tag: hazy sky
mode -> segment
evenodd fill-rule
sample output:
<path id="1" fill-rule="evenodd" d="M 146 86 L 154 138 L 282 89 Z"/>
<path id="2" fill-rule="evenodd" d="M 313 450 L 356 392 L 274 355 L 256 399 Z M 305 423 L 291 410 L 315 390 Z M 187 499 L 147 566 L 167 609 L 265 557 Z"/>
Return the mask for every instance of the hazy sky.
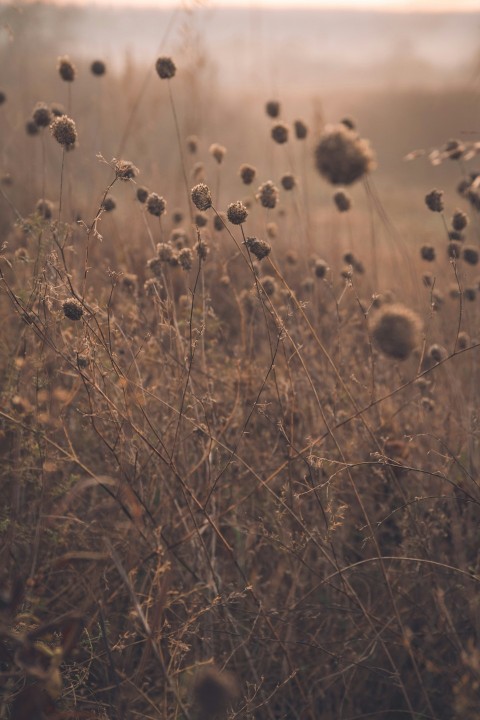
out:
<path id="1" fill-rule="evenodd" d="M 302 7 L 317 8 L 338 8 L 375 9 L 391 10 L 416 11 L 458 11 L 463 10 L 480 11 L 480 0 L 182 0 L 88 0 L 94 4 L 117 6 L 127 6 L 140 7 L 144 6 L 161 8 L 168 7 L 175 7 L 179 5 L 217 7 L 226 6 L 230 7 L 234 6 L 250 8 L 255 7 L 267 8 L 272 7 L 283 7 L 298 8 Z M 85 4 L 85 0 L 63 0 L 77 4 Z"/>

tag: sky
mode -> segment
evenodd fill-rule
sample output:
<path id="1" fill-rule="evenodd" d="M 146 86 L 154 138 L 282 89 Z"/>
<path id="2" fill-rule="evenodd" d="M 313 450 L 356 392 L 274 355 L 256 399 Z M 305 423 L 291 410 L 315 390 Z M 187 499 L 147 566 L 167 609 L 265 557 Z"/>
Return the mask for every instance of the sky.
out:
<path id="1" fill-rule="evenodd" d="M 179 5 L 216 7 L 277 8 L 281 7 L 298 9 L 302 7 L 315 8 L 329 8 L 372 9 L 413 12 L 418 11 L 480 11 L 480 0 L 89 0 L 89 3 L 96 5 L 142 7 L 156 7 L 160 8 L 175 7 Z M 62 0 L 67 3 L 77 4 L 85 4 L 85 0 Z"/>

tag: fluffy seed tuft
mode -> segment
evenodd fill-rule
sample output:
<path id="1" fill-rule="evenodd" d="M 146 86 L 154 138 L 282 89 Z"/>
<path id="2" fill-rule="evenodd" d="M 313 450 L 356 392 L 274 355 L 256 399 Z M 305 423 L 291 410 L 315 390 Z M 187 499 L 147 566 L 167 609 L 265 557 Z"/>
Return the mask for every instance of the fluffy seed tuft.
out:
<path id="1" fill-rule="evenodd" d="M 403 360 L 407 359 L 419 344 L 422 324 L 418 315 L 408 308 L 400 304 L 382 305 L 374 317 L 372 325 L 372 338 L 379 349 L 385 354 L 396 359 Z"/>
<path id="2" fill-rule="evenodd" d="M 373 151 L 368 141 L 359 137 L 357 133 L 343 124 L 332 126 L 327 126 L 321 136 L 315 150 L 315 160 L 318 173 L 334 185 L 350 185 L 370 172 L 375 166 L 375 160 Z"/>

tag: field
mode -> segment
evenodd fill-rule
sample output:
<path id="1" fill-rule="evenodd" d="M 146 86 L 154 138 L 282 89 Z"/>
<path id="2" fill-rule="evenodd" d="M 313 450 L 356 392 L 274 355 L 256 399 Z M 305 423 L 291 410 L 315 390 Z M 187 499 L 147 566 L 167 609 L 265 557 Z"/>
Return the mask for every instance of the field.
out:
<path id="1" fill-rule="evenodd" d="M 324 92 L 311 79 L 277 75 L 268 92 L 261 61 L 249 76 L 221 73 L 222 61 L 195 30 L 196 7 L 179 10 L 179 28 L 149 60 L 126 55 L 102 58 L 74 34 L 83 15 L 75 10 L 66 26 L 60 9 L 22 3 L 1 6 L 0 96 L 0 717 L 9 720 L 82 719 L 237 720 L 471 720 L 480 719 L 480 450 L 479 321 L 480 169 L 478 59 L 447 71 L 429 66 L 425 84 L 392 84 L 393 71 L 417 74 L 423 65 L 410 54 L 366 85 L 342 86 L 332 69 Z M 87 15 L 93 44 L 100 27 Z"/>

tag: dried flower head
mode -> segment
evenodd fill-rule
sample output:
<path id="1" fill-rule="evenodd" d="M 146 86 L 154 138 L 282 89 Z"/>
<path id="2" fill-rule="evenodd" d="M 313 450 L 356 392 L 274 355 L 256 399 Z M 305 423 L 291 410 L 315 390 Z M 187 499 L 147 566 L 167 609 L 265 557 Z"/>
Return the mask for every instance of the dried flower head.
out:
<path id="1" fill-rule="evenodd" d="M 129 181 L 134 179 L 139 173 L 138 169 L 132 162 L 125 160 L 114 160 L 114 167 L 116 178 L 122 181 Z"/>
<path id="2" fill-rule="evenodd" d="M 314 267 L 314 273 L 317 278 L 321 279 L 325 278 L 329 268 L 328 267 L 327 263 L 323 260 L 318 258 L 315 262 Z"/>
<path id="3" fill-rule="evenodd" d="M 209 152 L 219 164 L 222 162 L 226 153 L 226 148 L 218 143 L 214 143 L 209 147 Z"/>
<path id="4" fill-rule="evenodd" d="M 212 666 L 199 671 L 195 679 L 193 690 L 194 699 L 197 707 L 200 720 L 205 720 L 210 719 L 225 713 L 229 707 L 238 695 L 238 686 L 231 674 L 227 672 L 221 672 L 216 668 Z"/>
<path id="5" fill-rule="evenodd" d="M 191 248 L 182 248 L 179 252 L 178 257 L 178 261 L 180 266 L 186 271 L 191 270 L 193 265 L 193 252 Z"/>
<path id="6" fill-rule="evenodd" d="M 50 126 L 52 134 L 56 141 L 66 149 L 71 148 L 75 145 L 77 138 L 77 134 L 75 122 L 67 116 L 63 115 L 54 119 Z"/>
<path id="7" fill-rule="evenodd" d="M 154 216 L 159 217 L 166 211 L 166 200 L 161 196 L 153 192 L 148 195 L 146 203 L 147 210 L 150 214 Z"/>
<path id="8" fill-rule="evenodd" d="M 458 334 L 457 343 L 457 350 L 464 350 L 469 347 L 470 347 L 471 343 L 471 339 L 468 333 L 464 331 L 462 331 Z"/>
<path id="9" fill-rule="evenodd" d="M 202 228 L 206 226 L 208 222 L 208 218 L 207 217 L 203 212 L 200 212 L 195 214 L 194 219 L 195 224 L 198 228 Z"/>
<path id="10" fill-rule="evenodd" d="M 146 295 L 150 297 L 159 297 L 162 289 L 161 285 L 156 277 L 150 278 L 146 280 L 143 287 Z"/>
<path id="11" fill-rule="evenodd" d="M 120 287 L 125 291 L 130 294 L 136 294 L 138 289 L 138 279 L 137 275 L 130 273 L 126 273 L 121 276 L 120 283 Z"/>
<path id="12" fill-rule="evenodd" d="M 263 207 L 271 209 L 275 208 L 278 200 L 279 194 L 278 188 L 274 184 L 272 181 L 267 181 L 259 187 L 256 195 L 256 199 L 260 202 Z"/>
<path id="13" fill-rule="evenodd" d="M 256 169 L 254 166 L 247 164 L 243 164 L 240 166 L 239 173 L 241 178 L 244 184 L 249 185 L 253 182 L 256 174 Z"/>
<path id="14" fill-rule="evenodd" d="M 90 68 L 91 72 L 94 76 L 100 77 L 106 74 L 106 65 L 104 61 L 100 60 L 94 60 L 91 64 Z"/>
<path id="15" fill-rule="evenodd" d="M 51 113 L 54 117 L 60 117 L 66 114 L 64 106 L 60 103 L 52 103 L 50 107 Z"/>
<path id="16" fill-rule="evenodd" d="M 318 172 L 333 185 L 350 185 L 371 171 L 375 166 L 374 154 L 368 141 L 359 137 L 357 133 L 342 124 L 332 126 L 327 126 L 321 136 L 315 150 L 315 161 Z"/>
<path id="17" fill-rule="evenodd" d="M 467 301 L 472 302 L 476 301 L 477 296 L 477 292 L 476 288 L 472 287 L 466 287 L 463 292 L 464 297 Z"/>
<path id="18" fill-rule="evenodd" d="M 452 218 L 452 228 L 456 231 L 460 232 L 466 228 L 468 223 L 468 216 L 463 211 L 457 210 L 454 214 Z"/>
<path id="19" fill-rule="evenodd" d="M 421 258 L 426 261 L 430 262 L 434 261 L 436 256 L 434 247 L 429 245 L 423 245 L 420 250 Z"/>
<path id="20" fill-rule="evenodd" d="M 35 136 L 39 134 L 39 129 L 37 125 L 33 119 L 31 119 L 26 122 L 25 127 L 26 133 L 30 136 Z"/>
<path id="21" fill-rule="evenodd" d="M 448 231 L 448 236 L 449 240 L 453 240 L 461 242 L 463 242 L 464 238 L 464 237 L 461 232 L 460 232 L 456 230 L 452 230 Z"/>
<path id="22" fill-rule="evenodd" d="M 204 211 L 208 209 L 212 206 L 212 199 L 210 189 L 205 183 L 201 183 L 196 185 L 192 188 L 191 193 L 192 200 L 194 204 L 200 211 Z"/>
<path id="23" fill-rule="evenodd" d="M 53 215 L 53 204 L 49 200 L 39 199 L 36 205 L 36 211 L 40 216 L 42 218 L 46 220 L 50 220 Z"/>
<path id="24" fill-rule="evenodd" d="M 5 92 L 1 90 L 0 91 L 0 105 L 2 105 L 6 102 L 7 98 L 7 96 Z"/>
<path id="25" fill-rule="evenodd" d="M 271 251 L 271 247 L 269 243 L 263 240 L 259 239 L 255 237 L 247 237 L 244 242 L 249 251 L 260 261 L 269 255 Z"/>
<path id="26" fill-rule="evenodd" d="M 455 260 L 459 259 L 461 255 L 462 250 L 462 246 L 460 242 L 456 241 L 450 241 L 447 246 L 447 255 L 450 259 Z"/>
<path id="27" fill-rule="evenodd" d="M 466 246 L 463 250 L 463 260 L 467 263 L 471 265 L 477 265 L 479 260 L 479 252 L 476 247 L 470 246 Z"/>
<path id="28" fill-rule="evenodd" d="M 287 191 L 291 190 L 295 187 L 296 183 L 296 179 L 294 175 L 290 173 L 285 173 L 281 178 L 281 184 L 283 188 Z"/>
<path id="29" fill-rule="evenodd" d="M 288 141 L 289 127 L 284 123 L 280 123 L 274 124 L 271 130 L 271 136 L 274 141 L 279 144 L 283 144 Z"/>
<path id="30" fill-rule="evenodd" d="M 65 300 L 62 305 L 63 310 L 65 317 L 73 321 L 77 321 L 80 320 L 83 314 L 83 306 L 76 298 L 72 297 Z"/>
<path id="31" fill-rule="evenodd" d="M 436 189 L 434 189 L 425 196 L 425 202 L 428 208 L 433 212 L 442 212 L 444 208 L 443 199 L 443 192 Z"/>
<path id="32" fill-rule="evenodd" d="M 107 196 L 102 202 L 102 209 L 106 212 L 112 212 L 116 207 L 116 203 L 113 197 L 111 196 Z"/>
<path id="33" fill-rule="evenodd" d="M 347 116 L 341 119 L 340 122 L 342 124 L 346 127 L 351 130 L 355 130 L 356 128 L 356 124 L 355 122 L 352 118 Z"/>
<path id="34" fill-rule="evenodd" d="M 248 215 L 248 211 L 244 204 L 240 200 L 230 204 L 227 209 L 227 217 L 229 221 L 233 224 L 237 225 L 241 224 L 245 222 Z"/>
<path id="35" fill-rule="evenodd" d="M 348 212 L 351 207 L 351 199 L 349 195 L 343 190 L 338 190 L 340 191 L 335 192 L 333 196 L 333 200 L 339 212 Z"/>
<path id="36" fill-rule="evenodd" d="M 173 224 L 177 225 L 181 223 L 184 219 L 184 215 L 182 211 L 177 209 L 178 210 L 173 211 L 172 216 L 172 220 Z"/>
<path id="37" fill-rule="evenodd" d="M 194 247 L 195 252 L 201 261 L 205 261 L 209 253 L 209 247 L 207 242 L 200 237 Z"/>
<path id="38" fill-rule="evenodd" d="M 44 128 L 49 126 L 52 120 L 52 115 L 51 111 L 46 103 L 42 102 L 38 102 L 35 106 L 32 115 L 33 120 L 38 127 Z"/>
<path id="39" fill-rule="evenodd" d="M 165 57 L 163 56 L 158 58 L 155 65 L 157 73 L 161 79 L 169 79 L 175 76 L 176 71 L 176 67 L 173 61 L 170 57 Z"/>
<path id="40" fill-rule="evenodd" d="M 163 262 L 169 262 L 172 256 L 173 252 L 173 246 L 169 243 L 157 243 L 157 250 L 158 258 Z"/>
<path id="41" fill-rule="evenodd" d="M 73 82 L 75 78 L 76 73 L 76 69 L 71 61 L 68 56 L 58 57 L 58 64 L 57 66 L 61 79 L 67 82 Z"/>
<path id="42" fill-rule="evenodd" d="M 186 138 L 186 145 L 188 150 L 191 154 L 195 154 L 197 152 L 198 148 L 198 137 L 195 135 L 191 135 Z"/>
<path id="43" fill-rule="evenodd" d="M 396 359 L 403 360 L 407 359 L 419 344 L 422 324 L 418 315 L 408 308 L 400 304 L 382 305 L 374 317 L 372 324 L 372 338 L 380 350 L 385 354 Z"/>
<path id="44" fill-rule="evenodd" d="M 280 103 L 275 100 L 271 100 L 266 103 L 265 108 L 266 113 L 269 117 L 273 118 L 277 118 L 279 116 L 280 112 Z"/>
<path id="45" fill-rule="evenodd" d="M 225 228 L 227 220 L 227 216 L 224 212 L 220 212 L 214 216 L 213 224 L 216 231 L 219 232 L 223 231 Z"/>
<path id="46" fill-rule="evenodd" d="M 162 265 L 163 260 L 159 257 L 155 257 L 147 260 L 147 267 L 152 273 L 156 277 L 161 278 L 163 270 Z M 168 262 L 170 260 L 171 254 L 167 261 Z"/>
<path id="47" fill-rule="evenodd" d="M 145 187 L 143 186 L 139 186 L 136 191 L 136 195 L 137 199 L 140 203 L 145 204 L 147 200 L 149 194 L 149 190 Z"/>
<path id="48" fill-rule="evenodd" d="M 448 354 L 445 348 L 440 345 L 435 343 L 430 346 L 427 352 L 427 356 L 436 363 L 438 363 L 447 358 Z"/>
<path id="49" fill-rule="evenodd" d="M 454 139 L 450 139 L 445 145 L 443 149 L 442 156 L 450 158 L 448 159 L 456 160 L 460 159 L 465 151 L 465 145 L 458 140 Z"/>
<path id="50" fill-rule="evenodd" d="M 294 127 L 296 138 L 299 140 L 303 140 L 307 138 L 308 132 L 308 127 L 303 120 L 296 120 L 294 123 Z"/>
<path id="51" fill-rule="evenodd" d="M 270 297 L 274 295 L 277 289 L 277 285 L 275 279 L 271 276 L 264 276 L 261 280 L 261 284 L 267 296 Z"/>

